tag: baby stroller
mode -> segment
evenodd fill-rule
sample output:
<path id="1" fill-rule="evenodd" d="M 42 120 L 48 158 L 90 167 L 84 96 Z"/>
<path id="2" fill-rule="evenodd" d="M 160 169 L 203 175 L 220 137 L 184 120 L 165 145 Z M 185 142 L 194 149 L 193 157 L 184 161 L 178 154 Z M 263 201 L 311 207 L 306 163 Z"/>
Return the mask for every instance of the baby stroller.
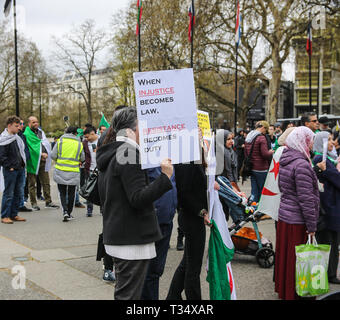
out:
<path id="1" fill-rule="evenodd" d="M 235 248 L 235 253 L 255 256 L 258 264 L 263 268 L 269 268 L 274 264 L 275 256 L 272 243 L 267 239 L 263 237 L 258 228 L 257 223 L 261 215 L 256 212 L 256 204 L 250 204 L 250 200 L 246 198 L 234 191 L 231 184 L 228 179 L 222 176 L 218 176 L 217 181 L 220 187 L 219 194 L 222 199 L 228 206 L 230 215 L 234 223 L 228 228 Z M 244 227 L 248 222 L 252 222 L 254 229 L 250 228 Z"/>

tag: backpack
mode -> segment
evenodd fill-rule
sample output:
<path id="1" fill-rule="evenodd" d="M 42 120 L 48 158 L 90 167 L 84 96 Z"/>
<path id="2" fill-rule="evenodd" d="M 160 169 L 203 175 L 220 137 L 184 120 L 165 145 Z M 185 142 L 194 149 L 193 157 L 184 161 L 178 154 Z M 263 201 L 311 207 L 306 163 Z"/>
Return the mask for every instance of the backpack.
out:
<path id="1" fill-rule="evenodd" d="M 253 141 L 249 155 L 245 155 L 245 159 L 244 159 L 240 172 L 241 177 L 242 175 L 243 181 L 247 180 L 245 179 L 250 176 L 252 171 L 253 165 L 251 160 L 252 154 L 256 139 L 261 135 L 257 135 Z"/>

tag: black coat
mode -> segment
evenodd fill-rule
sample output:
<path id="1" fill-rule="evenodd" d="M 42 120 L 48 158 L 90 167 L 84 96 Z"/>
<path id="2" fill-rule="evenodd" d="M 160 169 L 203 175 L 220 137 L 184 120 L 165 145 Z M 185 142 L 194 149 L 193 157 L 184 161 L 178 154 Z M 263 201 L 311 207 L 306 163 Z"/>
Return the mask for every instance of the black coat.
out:
<path id="1" fill-rule="evenodd" d="M 203 165 L 199 164 L 189 163 L 191 164 L 181 164 L 175 165 L 175 175 L 178 198 L 178 208 L 182 210 L 187 214 L 198 216 L 201 210 L 204 209 L 208 210 L 207 197 L 207 177 L 205 173 Z"/>
<path id="2" fill-rule="evenodd" d="M 98 150 L 96 156 L 99 173 L 98 184 L 103 212 L 103 242 L 107 245 L 134 245 L 151 243 L 160 240 L 162 237 L 153 204 L 153 202 L 159 198 L 166 192 L 173 187 L 168 177 L 162 173 L 156 180 L 149 184 L 148 178 L 146 170 L 142 170 L 139 161 L 139 151 L 131 145 L 127 143 L 117 141 L 101 146 Z M 127 158 L 137 164 L 125 164 Z"/>
<path id="3" fill-rule="evenodd" d="M 25 166 L 24 162 L 20 154 L 20 151 L 16 140 L 13 141 L 13 142 L 9 144 L 4 146 L 0 146 L 0 166 L 2 166 L 6 169 L 10 169 L 12 168 L 16 170 L 18 170 L 24 168 Z"/>

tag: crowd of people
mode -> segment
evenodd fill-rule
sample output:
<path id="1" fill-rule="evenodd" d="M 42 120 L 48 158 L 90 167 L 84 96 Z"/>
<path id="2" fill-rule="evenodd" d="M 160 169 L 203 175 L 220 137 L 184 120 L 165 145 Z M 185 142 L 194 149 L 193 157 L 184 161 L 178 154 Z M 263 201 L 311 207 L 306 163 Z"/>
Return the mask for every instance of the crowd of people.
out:
<path id="1" fill-rule="evenodd" d="M 110 128 L 100 127 L 98 131 L 92 124 L 88 124 L 82 129 L 72 126 L 68 127 L 63 135 L 50 144 L 41 128 L 36 117 L 30 116 L 25 130 L 21 119 L 15 116 L 8 117 L 6 127 L 0 137 L 0 165 L 3 169 L 4 189 L 1 208 L 1 223 L 8 224 L 26 220 L 18 215 L 20 210 L 39 210 L 36 191 L 38 178 L 42 187 L 46 208 L 59 209 L 51 200 L 49 170 L 54 159 L 53 180 L 57 183 L 63 222 L 74 220 L 72 213 L 74 206 L 86 208 L 79 200 L 79 188 L 85 185 L 89 176 L 98 168 L 98 188 L 100 199 L 100 211 L 103 217 L 103 233 L 99 235 L 97 260 L 104 259 L 104 280 L 115 282 L 115 300 L 137 299 L 150 300 L 159 300 L 159 280 L 163 273 L 173 229 L 173 220 L 177 211 L 178 225 L 178 250 L 184 249 L 182 261 L 174 272 L 167 296 L 168 300 L 183 300 L 183 291 L 188 300 L 201 300 L 200 277 L 205 247 L 206 227 L 212 226 L 208 216 L 206 154 L 201 135 L 201 161 L 172 165 L 171 159 L 164 159 L 159 167 L 141 170 L 137 111 L 134 107 L 120 106 L 115 109 Z M 306 243 L 308 235 L 315 236 L 318 242 L 331 245 L 328 275 L 330 283 L 340 283 L 336 276 L 339 257 L 340 211 L 340 132 L 329 128 L 327 117 L 318 118 L 313 112 L 302 116 L 300 124 L 288 123 L 283 127 L 280 123 L 270 124 L 265 121 L 256 122 L 254 130 L 238 129 L 236 137 L 230 130 L 220 130 L 224 163 L 221 175 L 229 180 L 233 189 L 240 195 L 244 178 L 243 169 L 246 158 L 251 162 L 251 189 L 250 202 L 259 202 L 273 156 L 279 147 L 284 147 L 280 160 L 279 181 L 281 196 L 276 232 L 275 264 L 274 273 L 275 289 L 280 299 L 298 299 L 295 290 L 295 246 Z M 226 219 L 236 220 L 232 208 L 221 200 Z M 26 183 L 28 187 L 32 209 L 28 209 L 24 204 Z M 323 161 L 323 139 L 328 139 L 327 160 Z M 93 215 L 93 204 L 87 200 L 87 218 Z M 215 190 L 220 188 L 215 182 Z M 261 219 L 271 218 L 265 215 Z"/>

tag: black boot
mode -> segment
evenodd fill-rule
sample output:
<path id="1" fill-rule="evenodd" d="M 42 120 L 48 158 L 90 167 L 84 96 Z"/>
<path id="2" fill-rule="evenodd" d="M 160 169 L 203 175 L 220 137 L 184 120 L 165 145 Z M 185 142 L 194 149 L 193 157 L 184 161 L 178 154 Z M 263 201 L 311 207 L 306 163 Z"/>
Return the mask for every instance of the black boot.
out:
<path id="1" fill-rule="evenodd" d="M 184 235 L 181 229 L 179 227 L 178 229 L 177 245 L 177 247 L 176 245 L 177 251 L 182 251 L 184 250 L 184 246 L 183 241 Z"/>

